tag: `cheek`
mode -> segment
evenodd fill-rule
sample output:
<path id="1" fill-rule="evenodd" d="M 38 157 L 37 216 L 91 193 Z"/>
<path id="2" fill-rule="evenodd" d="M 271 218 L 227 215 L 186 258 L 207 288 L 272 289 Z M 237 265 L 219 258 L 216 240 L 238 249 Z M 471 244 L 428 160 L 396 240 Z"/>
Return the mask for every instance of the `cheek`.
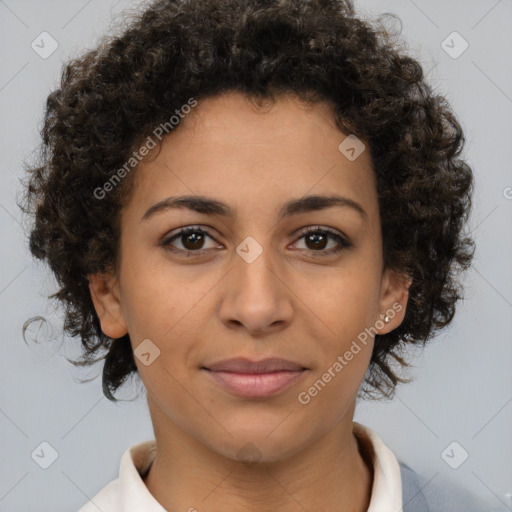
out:
<path id="1" fill-rule="evenodd" d="M 295 399 L 297 412 L 307 418 L 315 418 L 319 428 L 328 430 L 347 414 L 352 406 L 369 364 L 371 353 L 371 346 L 359 344 L 359 348 L 341 352 L 334 354 L 327 365 L 314 375 L 299 389 Z M 347 352 L 351 354 L 349 361 L 346 357 Z"/>
<path id="2" fill-rule="evenodd" d="M 333 424 L 347 412 L 347 408 L 351 405 L 369 366 L 373 347 L 374 332 L 371 328 L 378 318 L 378 288 L 379 280 L 375 273 L 348 273 L 339 273 L 339 278 L 330 280 L 326 293 L 311 296 L 308 305 L 311 311 L 323 321 L 316 323 L 322 326 L 317 333 L 312 333 L 315 340 L 317 363 L 313 373 L 301 388 L 297 400 L 307 414 L 322 417 L 325 424 Z"/>
<path id="3" fill-rule="evenodd" d="M 126 257 L 123 257 L 120 272 L 120 276 L 123 311 L 130 335 L 135 340 L 149 338 L 153 338 L 162 342 L 170 335 L 175 327 L 186 314 L 199 303 L 204 294 L 204 286 L 198 286 L 199 280 L 193 278 L 187 270 L 169 262 L 166 257 L 163 249 L 151 249 L 126 241 Z"/>
<path id="4" fill-rule="evenodd" d="M 171 271 L 169 263 L 164 261 L 156 265 L 138 263 L 133 260 L 127 262 L 124 278 L 123 301 L 123 309 L 139 373 L 148 390 L 154 389 L 156 393 L 162 383 L 166 383 L 160 391 L 173 398 L 183 394 L 183 389 L 177 384 L 187 382 L 190 370 L 196 370 L 198 357 L 209 338 L 205 336 L 204 321 L 212 315 L 205 297 L 218 280 L 217 276 L 208 275 L 205 279 L 193 278 L 187 270 Z M 151 356 L 137 358 L 143 353 Z M 151 364 L 145 364 L 149 359 Z"/>
<path id="5" fill-rule="evenodd" d="M 342 348 L 343 344 L 374 324 L 378 317 L 379 308 L 380 282 L 378 274 L 370 267 L 362 266 L 358 268 L 348 268 L 336 269 L 320 281 L 315 282 L 318 286 L 312 287 L 309 281 L 308 286 L 312 291 L 304 296 L 308 297 L 305 302 L 310 310 L 310 314 L 322 320 L 324 339 L 338 339 L 337 348 Z"/>

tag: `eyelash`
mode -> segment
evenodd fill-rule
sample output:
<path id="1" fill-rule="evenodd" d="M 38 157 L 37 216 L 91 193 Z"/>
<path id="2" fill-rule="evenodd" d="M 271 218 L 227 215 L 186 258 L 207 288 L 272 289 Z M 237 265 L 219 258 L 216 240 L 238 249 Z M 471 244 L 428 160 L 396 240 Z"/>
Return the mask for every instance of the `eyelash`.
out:
<path id="1" fill-rule="evenodd" d="M 297 241 L 312 233 L 320 233 L 328 235 L 339 244 L 338 248 L 332 249 L 328 251 L 324 250 L 310 250 L 316 257 L 318 256 L 323 257 L 337 254 L 346 249 L 351 248 L 353 244 L 333 230 L 319 226 L 313 226 L 306 229 L 297 240 Z M 193 254 L 195 258 L 198 257 L 209 251 L 211 249 L 202 249 L 193 251 L 173 248 L 171 244 L 174 240 L 191 233 L 201 233 L 215 240 L 208 232 L 198 227 L 190 226 L 182 229 L 171 237 L 163 240 L 160 245 L 164 247 L 164 249 L 175 253 L 186 253 L 188 257 Z M 304 251 L 308 249 L 300 249 Z"/>

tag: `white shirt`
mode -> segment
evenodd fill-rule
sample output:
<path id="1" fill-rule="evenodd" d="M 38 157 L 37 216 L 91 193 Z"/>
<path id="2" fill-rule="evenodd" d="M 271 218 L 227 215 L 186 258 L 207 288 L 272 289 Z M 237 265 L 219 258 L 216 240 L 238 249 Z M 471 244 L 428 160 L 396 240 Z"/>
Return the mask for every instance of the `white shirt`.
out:
<path id="1" fill-rule="evenodd" d="M 145 474 L 154 458 L 156 445 L 154 440 L 148 440 L 132 446 L 125 451 L 121 459 L 119 477 L 108 484 L 81 508 L 78 512 L 167 512 L 148 490 L 141 476 Z M 394 454 L 371 429 L 353 421 L 353 431 L 359 442 L 366 447 L 372 460 L 374 473 L 371 498 L 368 512 L 380 512 L 399 511 L 402 507 L 402 484 L 399 464 Z"/>

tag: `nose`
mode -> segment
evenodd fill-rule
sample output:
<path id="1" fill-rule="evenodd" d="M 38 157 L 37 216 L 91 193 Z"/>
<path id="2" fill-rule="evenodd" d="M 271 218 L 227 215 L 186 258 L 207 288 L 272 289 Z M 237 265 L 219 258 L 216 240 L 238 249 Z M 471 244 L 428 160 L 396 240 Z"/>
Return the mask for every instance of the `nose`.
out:
<path id="1" fill-rule="evenodd" d="M 222 321 L 228 328 L 245 328 L 251 336 L 263 336 L 283 329 L 291 323 L 294 314 L 293 301 L 293 294 L 289 287 L 289 270 L 286 262 L 278 263 L 271 257 L 270 251 L 264 251 L 253 261 L 245 260 L 237 255 L 235 265 L 223 282 L 222 302 L 219 313 Z"/>

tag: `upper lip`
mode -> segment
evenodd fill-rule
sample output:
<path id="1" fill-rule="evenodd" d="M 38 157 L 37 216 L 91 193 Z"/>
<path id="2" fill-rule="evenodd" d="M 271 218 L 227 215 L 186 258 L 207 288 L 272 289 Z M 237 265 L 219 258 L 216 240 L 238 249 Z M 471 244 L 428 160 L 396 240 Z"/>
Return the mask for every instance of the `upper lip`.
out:
<path id="1" fill-rule="evenodd" d="M 297 371 L 307 369 L 299 364 L 289 360 L 274 357 L 272 358 L 267 358 L 256 362 L 246 358 L 234 358 L 217 362 L 203 367 L 212 371 L 221 371 L 237 373 L 257 374 L 262 373 L 270 373 L 280 371 Z"/>

